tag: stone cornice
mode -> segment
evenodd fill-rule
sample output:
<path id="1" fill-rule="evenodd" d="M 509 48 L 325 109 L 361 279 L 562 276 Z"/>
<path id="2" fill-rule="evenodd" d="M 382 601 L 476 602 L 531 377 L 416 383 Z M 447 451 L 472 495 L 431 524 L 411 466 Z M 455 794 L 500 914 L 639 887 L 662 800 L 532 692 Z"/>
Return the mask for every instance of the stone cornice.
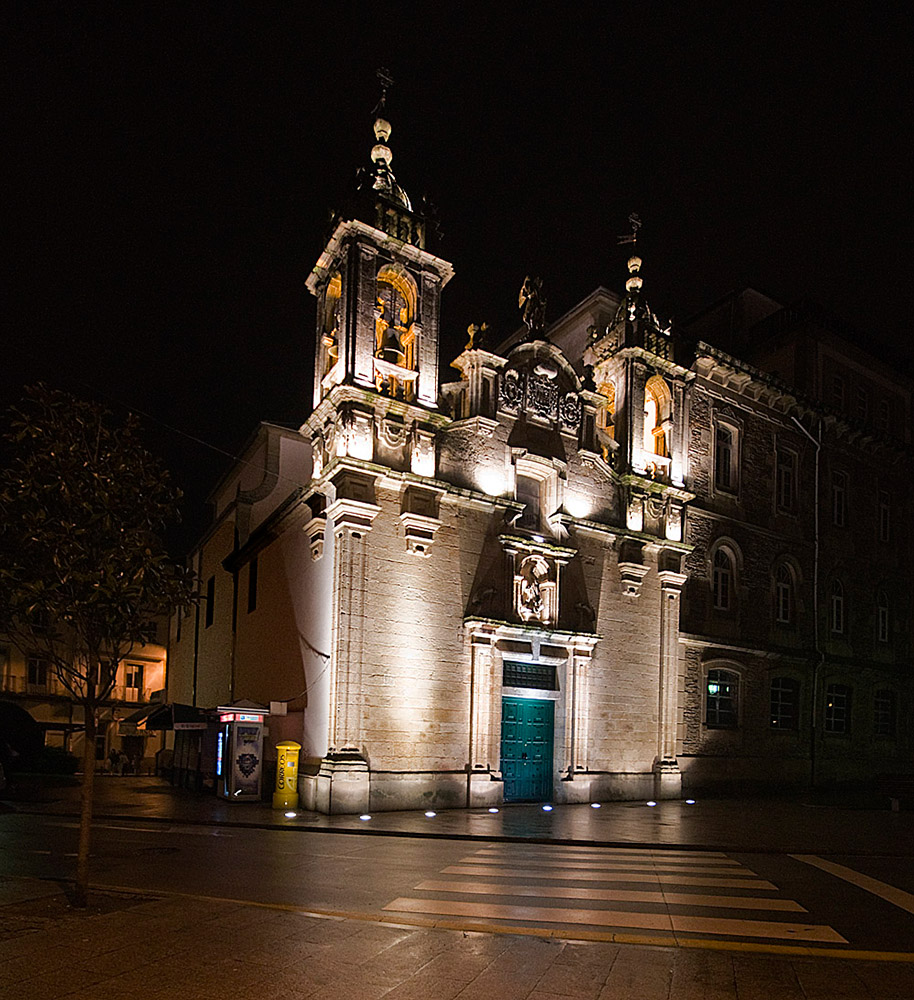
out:
<path id="1" fill-rule="evenodd" d="M 321 285 L 338 259 L 344 242 L 351 237 L 371 242 L 380 248 L 390 247 L 398 257 L 409 260 L 423 269 L 430 269 L 437 273 L 443 286 L 453 277 L 454 269 L 452 264 L 412 244 L 404 242 L 376 228 L 358 220 L 352 219 L 339 222 L 305 283 L 311 293 L 317 296 Z"/>

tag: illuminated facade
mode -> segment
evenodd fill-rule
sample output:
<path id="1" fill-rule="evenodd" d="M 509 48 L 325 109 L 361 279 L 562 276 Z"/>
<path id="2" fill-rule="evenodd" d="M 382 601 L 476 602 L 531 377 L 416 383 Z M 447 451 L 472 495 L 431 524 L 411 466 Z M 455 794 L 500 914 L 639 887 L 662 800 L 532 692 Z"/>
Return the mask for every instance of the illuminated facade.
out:
<path id="1" fill-rule="evenodd" d="M 147 731 L 132 719 L 162 702 L 165 696 L 166 650 L 161 642 L 137 647 L 118 667 L 116 682 L 109 697 L 101 707 L 96 740 L 96 760 L 105 762 L 111 750 L 123 751 L 135 771 L 149 772 L 154 768 L 155 754 L 163 746 L 161 732 Z M 45 744 L 68 750 L 82 759 L 84 744 L 84 723 L 82 706 L 76 701 L 56 674 L 52 664 L 37 653 L 25 652 L 12 645 L 0 643 L 0 700 L 17 703 L 27 710 L 43 730 Z M 165 632 L 165 622 L 159 627 Z"/>
<path id="2" fill-rule="evenodd" d="M 532 287 L 526 330 L 495 351 L 476 327 L 453 365 L 460 378 L 439 385 L 439 305 L 453 267 L 427 249 L 425 221 L 392 176 L 388 123 L 378 119 L 372 171 L 353 212 L 342 215 L 306 285 L 318 301 L 313 411 L 298 433 L 263 424 L 239 464 L 213 493 L 216 520 L 193 558 L 207 599 L 193 617 L 173 623 L 170 700 L 212 707 L 246 697 L 273 706 L 269 742 L 292 738 L 304 744 L 300 787 L 305 805 L 326 812 L 493 805 L 523 799 L 568 802 L 681 795 L 683 788 L 753 780 L 802 781 L 816 759 L 820 778 L 855 777 L 876 766 L 895 771 L 907 752 L 910 651 L 905 643 L 910 575 L 900 537 L 873 592 L 898 606 L 875 614 L 881 644 L 861 667 L 865 644 L 844 648 L 822 622 L 846 607 L 824 588 L 857 585 L 833 568 L 831 535 L 812 526 L 835 474 L 856 479 L 862 461 L 888 470 L 909 440 L 910 388 L 893 382 L 896 441 L 873 451 L 847 421 L 777 378 L 704 344 L 689 352 L 653 315 L 642 293 L 641 260 L 633 255 L 623 296 L 601 289 L 546 329 Z M 877 479 L 898 511 L 906 508 L 901 465 Z M 881 753 L 868 749 L 879 716 Z"/>

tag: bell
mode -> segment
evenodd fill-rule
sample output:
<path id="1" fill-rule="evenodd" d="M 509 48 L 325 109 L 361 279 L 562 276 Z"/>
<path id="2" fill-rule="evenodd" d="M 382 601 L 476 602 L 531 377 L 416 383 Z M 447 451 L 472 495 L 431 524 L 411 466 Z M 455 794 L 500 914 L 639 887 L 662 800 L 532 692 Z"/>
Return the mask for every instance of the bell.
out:
<path id="1" fill-rule="evenodd" d="M 395 328 L 388 326 L 384 333 L 378 356 L 385 361 L 400 366 L 404 364 L 405 358 L 405 354 L 400 343 L 399 337 Z"/>

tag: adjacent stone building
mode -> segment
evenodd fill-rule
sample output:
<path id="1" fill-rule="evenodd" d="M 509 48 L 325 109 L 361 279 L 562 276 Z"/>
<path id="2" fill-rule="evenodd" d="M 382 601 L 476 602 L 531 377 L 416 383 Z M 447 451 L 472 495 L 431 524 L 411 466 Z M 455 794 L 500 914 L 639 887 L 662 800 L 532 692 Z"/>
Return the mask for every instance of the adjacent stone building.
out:
<path id="1" fill-rule="evenodd" d="M 522 294 L 524 329 L 499 348 L 474 326 L 452 382 L 439 383 L 439 305 L 453 266 L 430 251 L 424 218 L 393 178 L 387 121 L 377 119 L 371 169 L 351 211 L 342 214 L 306 285 L 318 301 L 313 411 L 299 432 L 264 424 L 212 497 L 216 517 L 193 557 L 206 599 L 193 616 L 172 623 L 169 699 L 208 708 L 245 698 L 274 706 L 269 737 L 302 742 L 304 804 L 327 812 L 672 796 L 717 786 L 838 780 L 909 768 L 911 696 L 909 510 L 911 385 L 857 347 L 813 309 L 787 310 L 751 291 L 714 306 L 681 333 L 659 324 L 643 293 L 640 258 L 631 256 L 623 294 L 600 289 L 548 327 L 538 282 L 527 279 Z"/>

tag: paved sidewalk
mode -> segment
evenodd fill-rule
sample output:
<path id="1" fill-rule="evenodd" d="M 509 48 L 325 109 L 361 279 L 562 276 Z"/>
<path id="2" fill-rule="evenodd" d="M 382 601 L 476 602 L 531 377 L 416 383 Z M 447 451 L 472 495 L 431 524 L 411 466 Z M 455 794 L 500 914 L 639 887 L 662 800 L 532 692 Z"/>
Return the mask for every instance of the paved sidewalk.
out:
<path id="1" fill-rule="evenodd" d="M 67 912 L 64 898 L 48 883 L 17 878 L 18 905 L 0 906 L 0 995 L 35 1000 L 98 1000 L 101 996 L 129 1000 L 202 1000 L 225 996 L 285 1000 L 502 1000 L 685 1000 L 699 996 L 703 1000 L 832 1000 L 905 1000 L 914 994 L 914 965 L 909 964 L 649 946 L 471 932 L 322 917 L 305 912 L 224 901 L 166 896 L 158 899 L 95 892 L 91 914 Z"/>
<path id="2" fill-rule="evenodd" d="M 539 805 L 508 805 L 493 814 L 484 809 L 442 811 L 429 818 L 420 811 L 376 813 L 364 821 L 355 816 L 326 816 L 301 810 L 289 818 L 266 803 L 225 802 L 210 794 L 198 794 L 175 788 L 159 777 L 99 777 L 96 783 L 96 818 L 139 819 L 175 824 L 221 824 L 267 828 L 292 828 L 407 836 L 564 841 L 579 843 L 705 848 L 730 852 L 817 853 L 914 856 L 914 811 L 893 813 L 886 808 L 857 808 L 825 804 L 807 798 L 699 800 L 692 805 L 684 801 L 662 801 L 652 808 L 643 802 L 604 802 L 598 810 L 587 805 L 557 805 L 547 813 Z M 74 815 L 78 810 L 78 787 L 45 789 L 39 801 L 11 801 L 4 804 L 15 811 L 56 815 Z"/>

